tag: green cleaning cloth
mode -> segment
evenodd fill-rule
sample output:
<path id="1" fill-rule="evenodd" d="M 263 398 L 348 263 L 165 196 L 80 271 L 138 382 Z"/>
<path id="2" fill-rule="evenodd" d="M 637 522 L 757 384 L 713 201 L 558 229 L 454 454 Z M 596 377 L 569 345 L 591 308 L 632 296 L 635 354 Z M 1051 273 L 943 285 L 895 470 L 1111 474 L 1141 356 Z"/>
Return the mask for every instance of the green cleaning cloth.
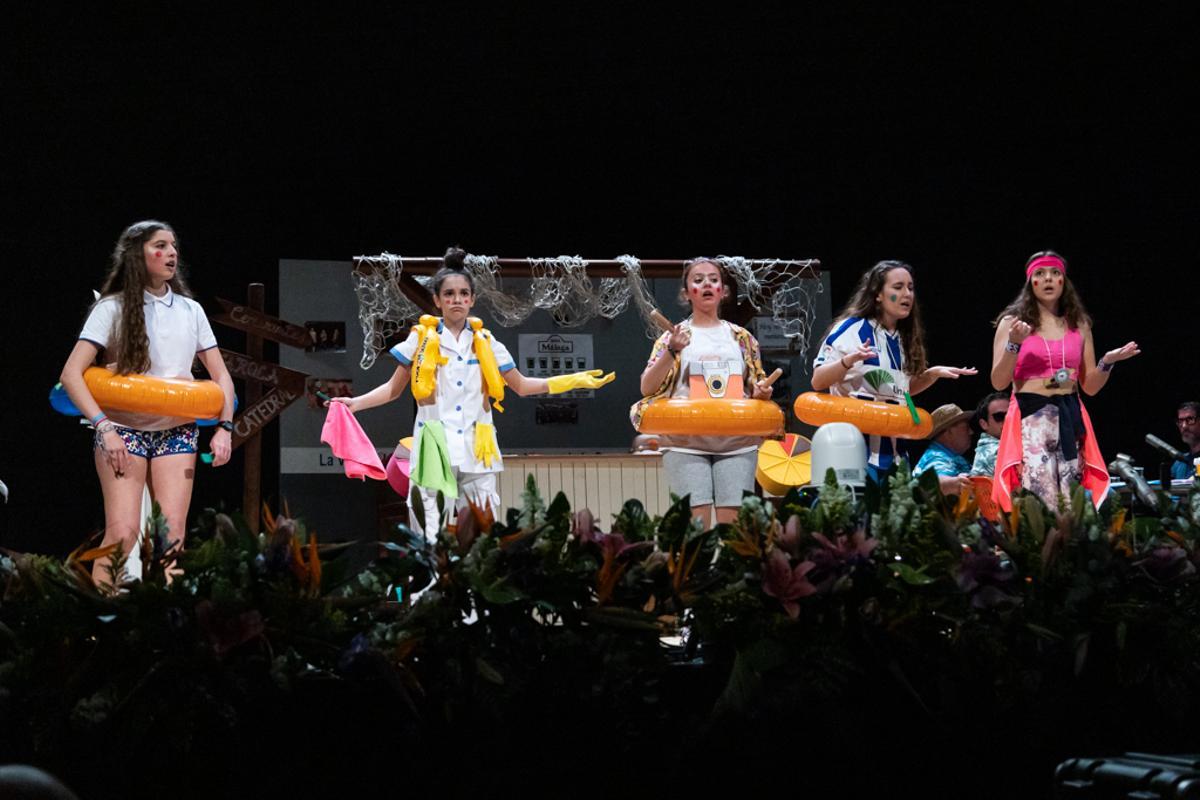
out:
<path id="1" fill-rule="evenodd" d="M 450 499 L 458 497 L 457 484 L 450 462 L 445 431 L 441 421 L 429 420 L 417 428 L 412 451 L 410 479 L 416 485 L 431 491 L 441 491 L 446 498 Z"/>

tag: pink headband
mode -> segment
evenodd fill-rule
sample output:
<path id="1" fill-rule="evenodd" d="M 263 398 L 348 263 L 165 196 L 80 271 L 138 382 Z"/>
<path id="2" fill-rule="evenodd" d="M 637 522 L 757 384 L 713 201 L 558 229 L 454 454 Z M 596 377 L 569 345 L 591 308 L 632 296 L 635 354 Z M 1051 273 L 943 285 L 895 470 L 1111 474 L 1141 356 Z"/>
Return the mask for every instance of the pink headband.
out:
<path id="1" fill-rule="evenodd" d="M 1030 262 L 1026 269 L 1026 276 L 1028 280 L 1033 275 L 1035 271 L 1041 268 L 1051 268 L 1057 270 L 1065 275 L 1066 269 L 1066 263 L 1061 257 L 1053 255 L 1044 255 L 1036 258 Z"/>

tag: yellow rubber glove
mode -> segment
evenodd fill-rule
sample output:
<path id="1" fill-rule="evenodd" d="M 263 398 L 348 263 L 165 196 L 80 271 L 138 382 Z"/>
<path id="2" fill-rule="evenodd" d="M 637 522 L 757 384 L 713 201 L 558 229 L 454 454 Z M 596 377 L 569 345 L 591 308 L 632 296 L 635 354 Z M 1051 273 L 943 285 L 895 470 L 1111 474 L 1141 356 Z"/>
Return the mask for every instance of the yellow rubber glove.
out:
<path id="1" fill-rule="evenodd" d="M 490 469 L 493 460 L 499 458 L 499 454 L 494 426 L 488 423 L 476 422 L 474 430 L 474 458 Z"/>
<path id="2" fill-rule="evenodd" d="M 438 366 L 448 363 L 448 359 L 440 354 L 440 338 L 437 332 L 438 318 L 428 315 L 422 315 L 417 326 L 412 329 L 418 333 L 418 343 L 413 360 L 411 386 L 414 399 L 421 401 L 433 395 L 436 388 L 436 373 Z"/>
<path id="3" fill-rule="evenodd" d="M 615 371 L 603 376 L 603 370 L 594 369 L 586 371 L 551 377 L 547 379 L 548 389 L 549 394 L 557 394 L 577 389 L 597 389 L 609 383 L 615 379 Z"/>

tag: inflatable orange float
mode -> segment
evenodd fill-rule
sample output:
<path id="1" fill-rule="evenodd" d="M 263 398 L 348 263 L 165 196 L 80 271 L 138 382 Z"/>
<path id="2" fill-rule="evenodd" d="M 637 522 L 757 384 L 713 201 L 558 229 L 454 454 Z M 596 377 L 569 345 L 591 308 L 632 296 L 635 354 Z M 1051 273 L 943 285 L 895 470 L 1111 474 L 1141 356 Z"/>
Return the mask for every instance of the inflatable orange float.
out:
<path id="1" fill-rule="evenodd" d="M 913 439 L 927 438 L 933 427 L 931 415 L 922 409 L 915 409 L 920 422 L 915 424 L 908 406 L 814 392 L 807 392 L 798 396 L 794 402 L 793 408 L 797 418 L 806 423 L 817 427 L 832 422 L 849 422 L 864 434 Z"/>
<path id="2" fill-rule="evenodd" d="M 638 429 L 640 433 L 667 435 L 777 436 L 783 433 L 785 420 L 782 408 L 768 400 L 707 398 L 695 399 L 670 398 L 657 400 L 646 406 Z"/>
<path id="3" fill-rule="evenodd" d="M 218 416 L 224 406 L 224 393 L 215 381 L 161 378 L 136 374 L 118 375 L 103 367 L 90 367 L 84 373 L 84 380 L 93 398 L 102 409 L 183 417 L 193 419 L 210 419 Z"/>

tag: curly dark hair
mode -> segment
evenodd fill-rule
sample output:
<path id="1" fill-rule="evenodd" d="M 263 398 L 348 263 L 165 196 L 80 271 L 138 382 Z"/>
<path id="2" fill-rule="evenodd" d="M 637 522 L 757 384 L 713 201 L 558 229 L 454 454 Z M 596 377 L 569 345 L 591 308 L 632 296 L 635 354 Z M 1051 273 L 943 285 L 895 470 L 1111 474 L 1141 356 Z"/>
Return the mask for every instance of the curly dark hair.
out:
<path id="1" fill-rule="evenodd" d="M 152 220 L 144 220 L 130 225 L 119 237 L 110 259 L 111 265 L 100 290 L 102 297 L 120 296 L 121 310 L 108 350 L 116 355 L 116 370 L 118 374 L 146 372 L 150 367 L 149 343 L 145 324 L 144 293 L 149 284 L 143 246 L 160 231 L 165 230 L 176 233 L 168 223 Z M 186 297 L 192 296 L 183 274 L 183 261 L 177 257 L 176 270 L 168 284 L 173 292 Z"/>
<path id="2" fill-rule="evenodd" d="M 909 264 L 898 260 L 885 260 L 877 263 L 861 277 L 845 307 L 839 312 L 829 330 L 848 317 L 858 317 L 871 320 L 878 320 L 880 315 L 880 304 L 878 299 L 887 281 L 887 275 L 894 269 L 906 269 L 910 274 L 914 271 Z M 915 297 L 908 317 L 897 321 L 897 327 L 904 352 L 904 372 L 910 375 L 917 375 L 928 367 L 924 338 L 924 332 L 918 304 Z"/>

